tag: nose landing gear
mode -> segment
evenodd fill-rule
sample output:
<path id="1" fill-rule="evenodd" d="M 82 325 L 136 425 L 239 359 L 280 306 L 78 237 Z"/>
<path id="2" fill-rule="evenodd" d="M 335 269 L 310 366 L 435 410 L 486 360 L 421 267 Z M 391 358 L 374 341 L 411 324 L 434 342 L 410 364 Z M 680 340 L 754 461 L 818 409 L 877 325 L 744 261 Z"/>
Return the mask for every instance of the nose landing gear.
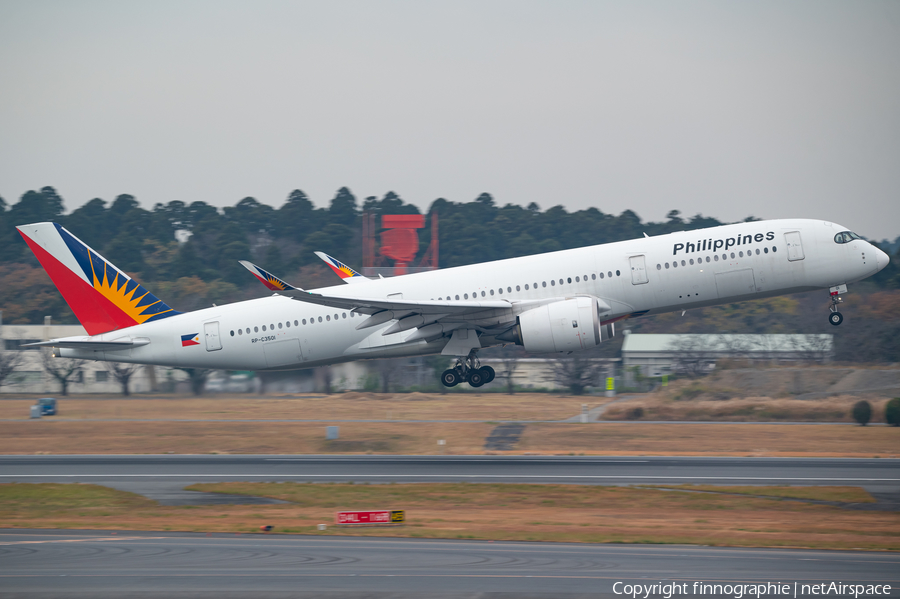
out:
<path id="1" fill-rule="evenodd" d="M 831 304 L 830 308 L 829 321 L 831 325 L 838 326 L 843 322 L 843 317 L 837 308 L 838 304 L 843 303 L 843 299 L 839 294 L 847 292 L 847 285 L 840 285 L 830 288 Z"/>
<path id="2" fill-rule="evenodd" d="M 489 366 L 481 366 L 474 349 L 464 358 L 458 358 L 455 365 L 451 368 L 443 372 L 441 376 L 441 383 L 447 387 L 452 387 L 464 381 L 471 386 L 476 388 L 492 381 L 496 375 L 494 369 Z"/>

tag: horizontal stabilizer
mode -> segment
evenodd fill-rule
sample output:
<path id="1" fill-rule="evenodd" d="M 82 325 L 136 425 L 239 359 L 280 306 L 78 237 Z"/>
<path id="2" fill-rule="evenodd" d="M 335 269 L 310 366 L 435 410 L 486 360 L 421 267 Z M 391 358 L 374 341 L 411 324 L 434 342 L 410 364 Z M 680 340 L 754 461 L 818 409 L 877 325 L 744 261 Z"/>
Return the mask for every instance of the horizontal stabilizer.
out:
<path id="1" fill-rule="evenodd" d="M 352 284 L 363 282 L 369 282 L 370 280 L 338 260 L 322 252 L 318 251 L 314 253 L 329 266 L 345 283 Z"/>
<path id="2" fill-rule="evenodd" d="M 143 338 L 109 340 L 93 340 L 87 337 L 68 337 L 70 338 L 55 339 L 48 341 L 26 344 L 20 347 L 50 347 L 76 349 L 95 351 L 111 351 L 131 349 L 131 348 L 146 345 L 150 343 L 149 339 Z"/>
<path id="3" fill-rule="evenodd" d="M 299 290 L 299 288 L 292 286 L 281 279 L 275 276 L 249 261 L 241 260 L 240 264 L 248 270 L 269 289 L 275 291 L 286 291 Z"/>

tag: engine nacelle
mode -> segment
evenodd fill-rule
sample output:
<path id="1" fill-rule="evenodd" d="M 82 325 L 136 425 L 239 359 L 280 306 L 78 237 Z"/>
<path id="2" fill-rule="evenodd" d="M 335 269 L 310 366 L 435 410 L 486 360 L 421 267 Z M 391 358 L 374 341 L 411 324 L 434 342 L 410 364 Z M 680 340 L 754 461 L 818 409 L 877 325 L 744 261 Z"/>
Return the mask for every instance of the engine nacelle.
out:
<path id="1" fill-rule="evenodd" d="M 547 352 L 566 352 L 583 350 L 599 345 L 601 341 L 601 333 L 597 298 L 578 297 L 544 305 L 520 314 L 515 329 L 514 342 L 525 347 L 526 351 L 538 353 Z"/>

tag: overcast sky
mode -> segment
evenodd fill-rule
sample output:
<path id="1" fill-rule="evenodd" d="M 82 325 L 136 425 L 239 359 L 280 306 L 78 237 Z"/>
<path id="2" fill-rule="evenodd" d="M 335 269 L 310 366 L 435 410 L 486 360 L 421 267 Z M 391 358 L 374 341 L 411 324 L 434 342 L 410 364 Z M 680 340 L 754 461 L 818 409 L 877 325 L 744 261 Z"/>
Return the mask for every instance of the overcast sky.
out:
<path id="1" fill-rule="evenodd" d="M 593 206 L 612 214 L 631 208 L 646 220 L 660 220 L 672 209 L 724 219 L 802 217 L 833 220 L 876 240 L 900 236 L 900 1 L 725 2 L 431 1 L 390 2 L 80 1 L 0 0 L 0 195 L 13 204 L 26 190 L 54 185 L 70 210 L 97 196 L 111 201 L 119 193 L 133 193 L 145 207 L 175 199 L 231 206 L 246 195 L 278 207 L 298 187 L 322 207 L 345 185 L 361 198 L 393 191 L 424 210 L 437 197 L 467 202 L 486 190 L 501 204 L 537 202 L 544 209 L 561 204 L 572 210 Z"/>

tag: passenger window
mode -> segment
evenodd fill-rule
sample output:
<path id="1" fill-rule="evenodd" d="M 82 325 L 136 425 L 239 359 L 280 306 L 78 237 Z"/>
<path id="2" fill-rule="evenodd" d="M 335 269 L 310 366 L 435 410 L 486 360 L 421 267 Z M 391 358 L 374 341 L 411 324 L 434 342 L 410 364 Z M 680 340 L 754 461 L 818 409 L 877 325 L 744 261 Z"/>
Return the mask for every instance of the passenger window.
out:
<path id="1" fill-rule="evenodd" d="M 670 266 L 668 262 L 665 263 L 665 268 L 668 269 L 669 269 Z"/>
<path id="2" fill-rule="evenodd" d="M 483 290 L 481 293 L 482 298 L 483 297 L 485 297 L 485 293 Z"/>
<path id="3" fill-rule="evenodd" d="M 765 247 L 764 249 L 764 253 L 769 253 L 769 251 L 768 247 Z"/>
<path id="4" fill-rule="evenodd" d="M 604 273 L 601 272 L 599 275 L 601 280 L 602 279 L 605 277 Z"/>
<path id="5" fill-rule="evenodd" d="M 708 263 L 710 262 L 710 258 L 708 255 L 706 258 L 706 262 Z"/>
<path id="6" fill-rule="evenodd" d="M 545 280 L 543 283 L 542 281 L 542 287 L 546 288 L 547 284 Z"/>
<path id="7" fill-rule="evenodd" d="M 326 315 L 326 321 L 330 321 L 331 320 L 331 316 L 330 315 Z"/>
<path id="8" fill-rule="evenodd" d="M 234 330 L 231 330 L 230 332 L 230 336 L 235 336 L 235 334 Z"/>
<path id="9" fill-rule="evenodd" d="M 568 279 L 567 277 L 567 281 L 570 285 L 572 282 L 572 280 L 570 276 Z"/>
<path id="10" fill-rule="evenodd" d="M 517 292 L 521 291 L 521 289 L 519 285 L 516 286 L 516 290 Z"/>
<path id="11" fill-rule="evenodd" d="M 735 258 L 735 254 L 733 251 L 731 254 L 731 258 L 733 259 Z"/>
<path id="12" fill-rule="evenodd" d="M 715 255 L 714 258 L 715 261 L 719 261 L 719 256 L 717 255 Z"/>
<path id="13" fill-rule="evenodd" d="M 682 267 L 686 266 L 686 263 L 683 259 L 681 262 Z"/>
<path id="14" fill-rule="evenodd" d="M 498 292 L 501 296 L 503 292 L 503 290 L 504 289 L 500 288 L 499 287 Z"/>
<path id="15" fill-rule="evenodd" d="M 740 251 L 739 253 L 739 257 L 741 257 L 741 259 L 744 255 L 743 251 Z"/>
<path id="16" fill-rule="evenodd" d="M 756 255 L 759 255 L 760 254 L 760 250 L 758 249 L 755 250 Z"/>
<path id="17" fill-rule="evenodd" d="M 772 252 L 775 253 L 777 250 L 776 246 L 773 246 L 772 248 Z"/>
<path id="18" fill-rule="evenodd" d="M 689 265 L 694 265 L 694 260 L 692 257 L 689 262 L 691 264 Z"/>
<path id="19" fill-rule="evenodd" d="M 564 284 L 564 280 L 563 279 L 559 279 L 559 284 L 562 285 Z"/>
<path id="20" fill-rule="evenodd" d="M 283 328 L 282 322 L 281 324 L 279 321 L 278 326 L 278 328 L 281 329 Z"/>
<path id="21" fill-rule="evenodd" d="M 675 261 L 674 260 L 672 264 L 673 268 L 677 268 L 678 264 L 678 263 L 679 262 Z"/>
<path id="22" fill-rule="evenodd" d="M 494 291 L 492 288 L 490 291 L 490 295 L 492 296 L 494 295 Z"/>
<path id="23" fill-rule="evenodd" d="M 575 279 L 576 283 L 580 282 L 580 277 L 578 276 L 577 275 Z"/>
<path id="24" fill-rule="evenodd" d="M 466 299 L 466 301 L 469 297 L 467 293 L 465 294 L 464 295 L 464 299 Z"/>
<path id="25" fill-rule="evenodd" d="M 307 323 L 306 319 L 303 319 L 302 322 L 303 325 L 306 325 Z"/>
<path id="26" fill-rule="evenodd" d="M 512 290 L 511 287 L 508 286 L 507 288 L 507 292 L 510 293 L 511 293 Z"/>
<path id="27" fill-rule="evenodd" d="M 323 321 L 322 317 L 320 315 L 317 319 L 319 323 L 322 323 Z"/>
<path id="28" fill-rule="evenodd" d="M 657 264 L 657 270 L 661 270 L 662 266 L 661 268 L 661 264 Z"/>
<path id="29" fill-rule="evenodd" d="M 243 329 L 238 329 L 238 334 L 239 336 L 243 334 Z"/>
<path id="30" fill-rule="evenodd" d="M 267 329 L 266 330 L 266 325 L 264 325 L 262 326 L 262 330 L 264 333 Z"/>
<path id="31" fill-rule="evenodd" d="M 551 286 L 555 286 L 556 282 L 555 284 L 555 280 L 551 280 Z"/>
<path id="32" fill-rule="evenodd" d="M 529 290 L 529 284 L 525 284 L 525 290 Z"/>
<path id="33" fill-rule="evenodd" d="M 246 334 L 248 334 L 249 335 L 251 331 L 250 332 L 250 328 L 246 328 Z"/>
<path id="34" fill-rule="evenodd" d="M 616 272 L 616 276 L 621 276 L 621 274 L 620 270 L 617 270 Z"/>
<path id="35" fill-rule="evenodd" d="M 596 280 L 596 274 L 592 274 L 592 276 L 591 274 L 592 280 Z"/>
<path id="36" fill-rule="evenodd" d="M 607 274 L 610 279 L 613 276 L 611 271 L 610 270 Z"/>
<path id="37" fill-rule="evenodd" d="M 254 332 L 259 332 L 259 330 L 258 326 L 255 326 L 254 328 Z"/>

